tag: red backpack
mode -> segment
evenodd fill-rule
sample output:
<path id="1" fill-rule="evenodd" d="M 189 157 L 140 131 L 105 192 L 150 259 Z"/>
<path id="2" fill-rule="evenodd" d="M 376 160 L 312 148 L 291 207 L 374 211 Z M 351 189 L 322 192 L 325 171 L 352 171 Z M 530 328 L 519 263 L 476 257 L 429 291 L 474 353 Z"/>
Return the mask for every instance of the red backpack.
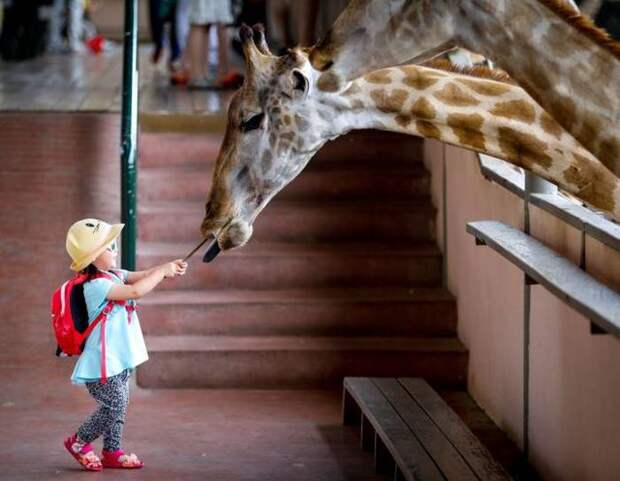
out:
<path id="1" fill-rule="evenodd" d="M 105 322 L 109 313 L 116 304 L 125 306 L 131 323 L 132 312 L 136 309 L 135 304 L 124 301 L 109 301 L 96 319 L 89 326 L 88 321 L 88 314 L 83 289 L 85 281 L 100 278 L 112 278 L 104 273 L 98 273 L 93 277 L 86 274 L 78 274 L 53 292 L 51 303 L 51 315 L 52 325 L 58 345 L 56 352 L 57 357 L 63 354 L 67 356 L 78 355 L 82 353 L 87 338 L 95 327 L 102 322 L 101 337 L 101 373 L 102 383 L 106 383 L 105 340 Z"/>

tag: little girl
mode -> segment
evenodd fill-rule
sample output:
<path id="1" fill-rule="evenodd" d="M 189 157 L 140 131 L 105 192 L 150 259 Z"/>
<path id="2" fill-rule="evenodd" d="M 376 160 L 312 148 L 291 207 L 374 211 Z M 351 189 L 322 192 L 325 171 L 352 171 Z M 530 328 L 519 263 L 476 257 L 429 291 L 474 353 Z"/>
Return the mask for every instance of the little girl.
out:
<path id="1" fill-rule="evenodd" d="M 99 406 L 71 437 L 65 440 L 64 445 L 73 457 L 88 471 L 101 471 L 103 467 L 118 468 L 141 468 L 143 464 L 134 453 L 127 455 L 121 448 L 122 433 L 128 400 L 130 370 L 147 360 L 148 356 L 139 322 L 135 312 L 135 300 L 150 292 L 165 278 L 184 275 L 188 264 L 178 259 L 144 271 L 132 272 L 115 268 L 118 249 L 116 240 L 125 224 L 111 225 L 98 219 L 83 219 L 73 224 L 67 233 L 66 248 L 73 261 L 70 269 L 89 275 L 90 279 L 83 284 L 89 323 L 93 322 L 110 302 L 114 301 L 104 323 L 100 322 L 93 330 L 86 340 L 83 351 L 76 364 L 71 379 L 73 384 L 84 384 Z M 90 443 L 103 435 L 103 449 L 101 460 L 94 452 Z"/>

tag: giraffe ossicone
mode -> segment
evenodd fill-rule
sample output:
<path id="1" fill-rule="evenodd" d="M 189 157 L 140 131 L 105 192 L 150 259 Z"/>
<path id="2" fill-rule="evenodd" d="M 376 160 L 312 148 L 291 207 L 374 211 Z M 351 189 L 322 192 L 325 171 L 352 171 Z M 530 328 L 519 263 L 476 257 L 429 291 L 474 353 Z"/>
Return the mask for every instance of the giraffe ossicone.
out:
<path id="1" fill-rule="evenodd" d="M 229 108 L 226 132 L 216 163 L 202 227 L 204 237 L 218 233 L 218 244 L 225 250 L 243 245 L 251 236 L 253 222 L 273 197 L 302 171 L 312 157 L 326 142 L 355 129 L 380 129 L 438 139 L 444 142 L 495 156 L 532 171 L 582 199 L 590 205 L 620 218 L 620 180 L 548 115 L 524 90 L 513 84 L 415 65 L 407 65 L 379 70 L 345 84 L 338 91 L 330 92 L 318 88 L 322 73 L 311 65 L 307 51 L 295 49 L 280 57 L 270 55 L 259 30 L 252 35 L 246 30 L 242 36 L 247 68 L 245 83 L 234 95 Z"/>

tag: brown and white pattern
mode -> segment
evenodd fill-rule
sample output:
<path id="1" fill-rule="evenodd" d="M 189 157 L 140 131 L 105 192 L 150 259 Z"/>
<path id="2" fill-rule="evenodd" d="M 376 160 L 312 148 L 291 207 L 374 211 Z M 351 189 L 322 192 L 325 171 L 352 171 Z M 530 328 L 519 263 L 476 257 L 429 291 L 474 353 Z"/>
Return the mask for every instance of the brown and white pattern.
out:
<path id="1" fill-rule="evenodd" d="M 313 66 L 322 72 L 317 85 L 325 91 L 338 91 L 344 83 L 379 68 L 401 64 L 412 59 L 421 60 L 458 46 L 483 54 L 509 73 L 548 113 L 588 150 L 620 177 L 620 45 L 574 9 L 573 5 L 563 0 L 352 0 L 321 42 L 313 49 L 310 56 Z"/>
<path id="2" fill-rule="evenodd" d="M 269 53 L 259 32 L 257 48 L 249 28 L 242 34 L 248 67 L 246 81 L 231 103 L 226 134 L 216 165 L 202 229 L 205 236 L 221 231 L 218 238 L 221 247 L 227 249 L 243 245 L 251 237 L 253 221 L 273 196 L 299 174 L 313 155 L 324 143 L 353 129 L 373 128 L 419 135 L 495 156 L 532 171 L 579 197 L 592 206 L 607 212 L 620 219 L 620 180 L 547 114 L 522 88 L 509 83 L 414 65 L 394 67 L 376 71 L 346 84 L 336 93 L 319 89 L 322 73 L 312 67 L 307 52 L 297 49 L 280 58 Z"/>

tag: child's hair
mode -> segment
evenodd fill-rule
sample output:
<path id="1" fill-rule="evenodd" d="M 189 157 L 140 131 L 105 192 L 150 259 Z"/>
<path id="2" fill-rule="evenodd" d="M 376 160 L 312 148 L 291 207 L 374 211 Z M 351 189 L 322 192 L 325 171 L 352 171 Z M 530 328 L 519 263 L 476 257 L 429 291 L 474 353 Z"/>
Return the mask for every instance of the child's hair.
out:
<path id="1" fill-rule="evenodd" d="M 82 273 L 87 275 L 89 279 L 95 276 L 98 271 L 98 268 L 92 263 L 85 268 L 81 271 Z"/>

